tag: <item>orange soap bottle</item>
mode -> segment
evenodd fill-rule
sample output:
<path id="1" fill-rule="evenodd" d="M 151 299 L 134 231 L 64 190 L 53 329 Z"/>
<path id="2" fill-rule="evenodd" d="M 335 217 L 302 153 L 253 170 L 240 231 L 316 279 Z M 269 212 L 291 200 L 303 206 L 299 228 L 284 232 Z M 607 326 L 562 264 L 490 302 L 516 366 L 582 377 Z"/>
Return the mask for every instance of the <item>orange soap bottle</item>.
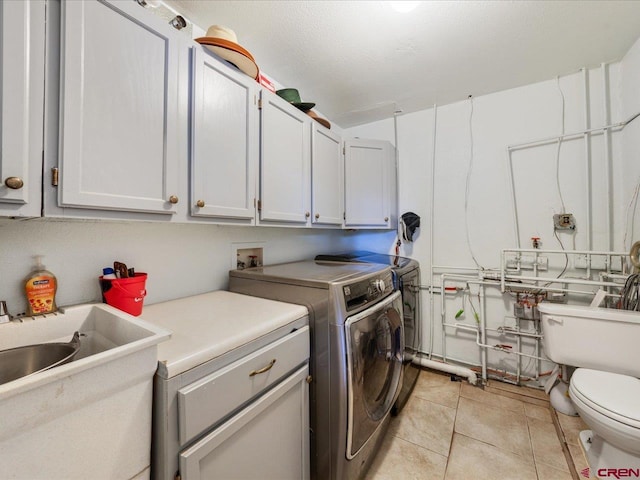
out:
<path id="1" fill-rule="evenodd" d="M 55 301 L 55 296 L 57 288 L 57 281 L 55 276 L 42 265 L 41 256 L 35 255 L 36 264 L 26 280 L 25 286 L 25 290 L 27 302 L 27 315 L 37 315 L 51 313 L 57 311 L 57 307 Z"/>

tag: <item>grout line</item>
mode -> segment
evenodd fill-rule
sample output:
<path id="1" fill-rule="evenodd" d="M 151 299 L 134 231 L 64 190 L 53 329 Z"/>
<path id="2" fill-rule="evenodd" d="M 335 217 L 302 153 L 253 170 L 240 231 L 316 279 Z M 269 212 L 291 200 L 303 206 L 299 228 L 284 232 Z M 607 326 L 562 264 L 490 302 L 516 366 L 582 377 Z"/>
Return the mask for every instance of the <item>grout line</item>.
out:
<path id="1" fill-rule="evenodd" d="M 449 445 L 449 450 L 446 458 L 446 462 L 443 480 L 446 479 L 449 465 L 449 462 L 451 458 L 451 453 L 453 445 L 454 438 L 456 433 L 456 428 L 457 416 L 459 408 L 462 389 L 461 385 L 459 385 L 454 418 L 453 424 L 453 428 L 451 433 L 451 437 Z"/>
<path id="2" fill-rule="evenodd" d="M 559 440 L 560 442 L 565 459 L 569 468 L 569 472 L 571 475 L 573 480 L 580 480 L 577 472 L 575 466 L 573 459 L 567 445 L 566 438 L 563 431 L 558 418 L 557 413 L 554 408 L 550 404 L 549 408 L 554 426 Z"/>

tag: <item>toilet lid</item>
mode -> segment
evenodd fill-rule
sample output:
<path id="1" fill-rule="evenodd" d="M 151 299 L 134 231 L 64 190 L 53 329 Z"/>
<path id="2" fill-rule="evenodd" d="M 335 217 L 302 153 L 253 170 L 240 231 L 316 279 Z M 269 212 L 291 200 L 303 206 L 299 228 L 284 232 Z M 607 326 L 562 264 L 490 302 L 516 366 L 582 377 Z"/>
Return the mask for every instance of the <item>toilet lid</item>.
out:
<path id="1" fill-rule="evenodd" d="M 610 418 L 634 427 L 640 428 L 640 383 L 640 379 L 624 375 L 582 368 L 578 368 L 571 378 L 571 393 L 577 396 L 583 403 L 604 415 Z"/>

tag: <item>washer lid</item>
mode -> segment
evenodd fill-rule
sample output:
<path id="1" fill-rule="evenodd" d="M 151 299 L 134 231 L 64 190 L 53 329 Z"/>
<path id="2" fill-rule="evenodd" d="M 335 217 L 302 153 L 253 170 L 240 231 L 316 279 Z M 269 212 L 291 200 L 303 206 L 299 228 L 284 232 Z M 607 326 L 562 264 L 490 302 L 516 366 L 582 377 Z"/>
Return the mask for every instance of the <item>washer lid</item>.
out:
<path id="1" fill-rule="evenodd" d="M 640 405 L 637 400 L 640 396 L 640 379 L 629 376 L 589 369 L 578 368 L 571 378 L 571 391 L 583 402 L 600 413 L 612 419 L 640 429 Z"/>

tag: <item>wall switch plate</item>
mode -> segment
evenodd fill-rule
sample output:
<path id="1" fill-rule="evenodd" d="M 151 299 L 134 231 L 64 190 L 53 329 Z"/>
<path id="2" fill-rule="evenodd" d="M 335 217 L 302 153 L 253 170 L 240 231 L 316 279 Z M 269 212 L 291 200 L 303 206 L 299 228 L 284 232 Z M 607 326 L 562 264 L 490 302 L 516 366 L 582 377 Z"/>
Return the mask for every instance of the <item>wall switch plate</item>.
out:
<path id="1" fill-rule="evenodd" d="M 562 213 L 560 214 L 554 214 L 553 218 L 555 230 L 575 230 L 576 226 L 575 221 L 573 214 L 567 213 Z"/>

